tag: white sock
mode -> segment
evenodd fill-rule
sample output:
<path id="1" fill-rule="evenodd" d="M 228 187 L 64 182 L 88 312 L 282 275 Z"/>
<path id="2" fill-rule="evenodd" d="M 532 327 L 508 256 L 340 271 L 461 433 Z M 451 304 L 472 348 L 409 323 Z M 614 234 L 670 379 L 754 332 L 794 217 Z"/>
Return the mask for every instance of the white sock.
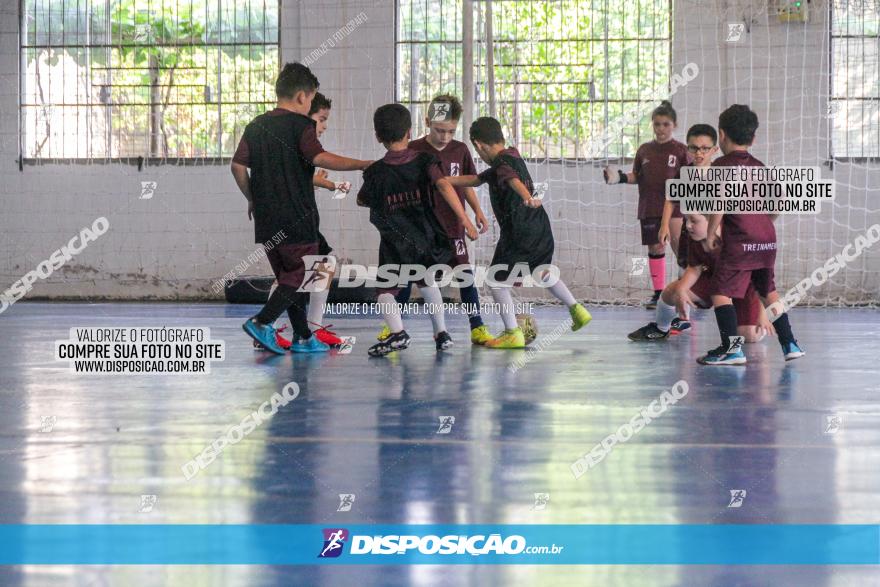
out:
<path id="1" fill-rule="evenodd" d="M 389 293 L 383 293 L 378 296 L 377 301 L 380 305 L 384 320 L 392 333 L 397 333 L 403 331 L 403 325 L 398 304 L 393 295 Z"/>
<path id="2" fill-rule="evenodd" d="M 443 309 L 443 304 L 442 295 L 439 288 L 435 285 L 431 286 L 418 286 L 419 291 L 428 307 L 428 312 L 430 316 L 435 336 L 441 332 L 446 331 L 445 318 L 445 313 Z"/>
<path id="3" fill-rule="evenodd" d="M 552 295 L 553 295 L 569 308 L 576 304 L 576 300 L 562 280 L 560 279 L 553 285 L 548 288 Z"/>
<path id="4" fill-rule="evenodd" d="M 656 315 L 656 321 L 658 329 L 664 332 L 668 332 L 671 326 L 671 322 L 678 315 L 676 308 L 664 302 L 661 297 L 657 302 Z"/>
<path id="5" fill-rule="evenodd" d="M 310 329 L 315 330 L 319 328 L 323 325 L 323 319 L 325 308 L 329 293 L 329 288 L 319 292 L 311 292 L 309 298 L 309 304 L 307 314 Z"/>
<path id="6" fill-rule="evenodd" d="M 511 292 L 511 288 L 507 287 L 490 287 L 490 291 L 495 303 L 500 305 L 500 316 L 504 324 L 505 330 L 510 330 L 518 327 Z"/>

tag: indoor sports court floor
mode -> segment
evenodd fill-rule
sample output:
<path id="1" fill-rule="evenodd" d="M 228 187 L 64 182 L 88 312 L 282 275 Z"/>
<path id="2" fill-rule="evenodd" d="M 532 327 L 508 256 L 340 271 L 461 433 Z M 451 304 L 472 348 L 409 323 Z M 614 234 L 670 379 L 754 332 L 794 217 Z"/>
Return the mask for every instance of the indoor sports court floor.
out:
<path id="1" fill-rule="evenodd" d="M 21 303 L 5 318 L 0 348 L 0 524 L 283 523 L 347 524 L 364 523 L 634 524 L 745 524 L 872 523 L 880 504 L 880 431 L 875 428 L 880 381 L 876 376 L 876 343 L 880 320 L 877 310 L 796 308 L 791 319 L 808 357 L 785 365 L 775 339 L 750 346 L 748 367 L 698 367 L 696 354 L 716 345 L 716 328 L 710 313 L 698 314 L 695 333 L 657 344 L 630 343 L 624 335 L 649 320 L 651 313 L 637 308 L 590 307 L 595 320 L 580 333 L 566 333 L 512 373 L 523 351 L 493 351 L 464 344 L 465 319 L 450 317 L 450 330 L 461 344 L 437 356 L 426 317 L 407 317 L 405 328 L 415 336 L 412 348 L 384 359 L 368 359 L 366 348 L 377 329 L 378 318 L 329 318 L 339 332 L 358 337 L 351 354 L 274 356 L 253 350 L 240 325 L 256 307 L 215 304 Z M 863 586 L 877 580 L 876 569 L 864 567 L 748 567 L 678 566 L 512 567 L 452 566 L 296 567 L 195 566 L 141 567 L 5 567 L 0 572 L 1 585 L 319 585 L 562 585 Z M 71 326 L 205 326 L 226 343 L 227 359 L 213 365 L 211 376 L 74 375 L 54 359 L 54 341 L 67 338 Z M 180 467 L 216 435 L 292 380 L 300 386 L 300 396 L 190 481 L 183 479 Z M 684 398 L 578 480 L 569 465 L 682 378 L 690 388 Z M 544 334 L 568 318 L 560 308 L 542 307 L 535 312 Z M 339 494 L 356 494 L 350 511 L 339 511 Z M 455 417 L 449 433 L 437 434 L 441 417 Z M 731 508 L 731 491 L 745 490 L 743 503 Z M 549 494 L 549 501 L 537 506 L 536 493 Z"/>

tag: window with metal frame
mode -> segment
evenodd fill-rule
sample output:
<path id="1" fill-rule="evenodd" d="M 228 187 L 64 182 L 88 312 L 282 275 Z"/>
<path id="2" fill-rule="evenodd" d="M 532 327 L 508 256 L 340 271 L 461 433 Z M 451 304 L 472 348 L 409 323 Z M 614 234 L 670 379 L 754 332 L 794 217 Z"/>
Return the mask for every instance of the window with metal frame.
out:
<path id="1" fill-rule="evenodd" d="M 649 113 L 669 91 L 672 33 L 672 1 L 666 0 L 473 0 L 473 53 L 475 116 L 494 114 L 502 123 L 511 143 L 517 144 L 525 157 L 540 159 L 571 159 L 633 156 L 638 145 L 650 137 Z M 397 100 L 412 108 L 421 133 L 425 106 L 435 94 L 450 92 L 462 95 L 463 0 L 397 0 L 396 77 Z"/>
<path id="2" fill-rule="evenodd" d="M 831 7 L 831 94 L 827 112 L 831 125 L 831 155 L 835 158 L 880 158 L 880 4 L 875 0 L 833 0 Z"/>
<path id="3" fill-rule="evenodd" d="M 21 23 L 20 149 L 25 161 L 68 160 L 106 160 L 136 158 L 204 160 L 231 157 L 244 124 L 274 103 L 274 84 L 279 62 L 279 0 L 22 0 Z"/>

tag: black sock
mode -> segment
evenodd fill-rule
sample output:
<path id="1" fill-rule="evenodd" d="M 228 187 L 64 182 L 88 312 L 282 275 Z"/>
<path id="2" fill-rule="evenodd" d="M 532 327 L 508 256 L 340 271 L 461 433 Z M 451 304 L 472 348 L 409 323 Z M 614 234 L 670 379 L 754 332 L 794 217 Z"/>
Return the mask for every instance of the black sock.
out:
<path id="1" fill-rule="evenodd" d="M 737 335 L 737 317 L 735 307 L 731 304 L 727 304 L 720 306 L 716 306 L 715 309 L 716 320 L 720 331 L 722 345 L 727 349 L 730 345 L 730 337 Z"/>
<path id="2" fill-rule="evenodd" d="M 285 285 L 279 285 L 272 294 L 266 304 L 257 316 L 255 317 L 258 322 L 265 324 L 272 325 L 281 315 L 294 301 L 297 293 L 296 288 Z"/>
<path id="3" fill-rule="evenodd" d="M 654 290 L 654 297 L 655 299 L 659 299 L 662 293 L 662 290 Z"/>
<path id="4" fill-rule="evenodd" d="M 778 339 L 781 344 L 784 344 L 795 341 L 791 328 L 787 313 L 782 313 L 773 323 L 775 329 L 777 333 Z"/>
<path id="5" fill-rule="evenodd" d="M 309 292 L 296 292 L 292 303 L 287 309 L 287 313 L 294 333 L 300 338 L 304 340 L 308 339 L 312 333 L 307 318 L 307 307 L 309 296 Z"/>

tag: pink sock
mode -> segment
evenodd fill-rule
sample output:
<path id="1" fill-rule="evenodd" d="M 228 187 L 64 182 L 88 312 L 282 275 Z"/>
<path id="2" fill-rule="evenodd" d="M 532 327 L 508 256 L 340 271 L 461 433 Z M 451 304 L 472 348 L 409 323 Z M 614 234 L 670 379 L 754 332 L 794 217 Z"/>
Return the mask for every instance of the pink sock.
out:
<path id="1" fill-rule="evenodd" d="M 649 265 L 652 281 L 654 291 L 660 291 L 664 289 L 665 285 L 665 255 L 657 258 L 650 256 L 649 261 Z"/>

